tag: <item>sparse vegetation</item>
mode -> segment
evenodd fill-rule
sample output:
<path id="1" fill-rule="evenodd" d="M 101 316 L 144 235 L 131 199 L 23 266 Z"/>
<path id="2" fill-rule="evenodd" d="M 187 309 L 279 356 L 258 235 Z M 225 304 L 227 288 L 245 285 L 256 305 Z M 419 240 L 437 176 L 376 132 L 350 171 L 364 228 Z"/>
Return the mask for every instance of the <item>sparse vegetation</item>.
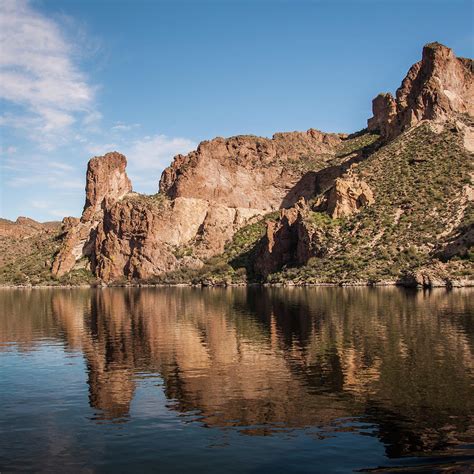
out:
<path id="1" fill-rule="evenodd" d="M 145 194 L 131 193 L 125 196 L 124 200 L 136 203 L 139 203 L 146 206 L 154 208 L 160 208 L 165 206 L 169 202 L 169 198 L 165 194 L 159 193 L 149 195 Z"/>
<path id="2" fill-rule="evenodd" d="M 437 262 L 436 251 L 451 235 L 464 231 L 474 224 L 474 205 L 462 197 L 462 190 L 470 181 L 473 170 L 472 155 L 462 146 L 462 135 L 455 126 L 446 125 L 442 133 L 434 133 L 428 124 L 421 124 L 381 148 L 377 135 L 362 132 L 346 139 L 331 159 L 335 162 L 355 153 L 361 158 L 352 172 L 368 184 L 374 193 L 375 203 L 352 216 L 341 219 L 333 219 L 323 212 L 307 212 L 306 225 L 318 235 L 317 245 L 326 247 L 324 252 L 316 252 L 304 266 L 283 268 L 267 277 L 268 283 L 286 283 L 290 281 L 297 284 L 394 281 L 417 269 Z M 274 212 L 240 229 L 226 246 L 222 254 L 208 259 L 200 269 L 185 268 L 150 279 L 146 283 L 178 284 L 183 283 L 206 284 L 241 284 L 260 281 L 260 276 L 253 271 L 256 249 L 265 233 L 267 220 L 277 220 L 280 212 Z M 52 260 L 60 245 L 59 233 L 40 234 L 26 239 L 0 238 L 0 250 L 3 255 L 0 270 L 0 284 L 32 285 L 95 284 L 95 278 L 85 265 L 78 265 L 75 270 L 59 279 L 53 278 L 50 271 Z M 474 253 L 472 248 L 460 256 L 451 258 L 446 271 L 455 278 L 472 278 Z M 154 195 L 129 194 L 125 199 L 145 205 L 163 208 L 169 202 L 167 197 L 159 193 Z M 327 162 L 327 155 L 315 157 L 307 156 L 297 165 L 301 168 L 321 167 L 319 160 Z M 174 249 L 176 258 L 194 257 L 193 244 Z"/>
<path id="3" fill-rule="evenodd" d="M 59 249 L 61 242 L 61 233 L 58 225 L 57 232 L 42 232 L 30 237 L 22 238 L 0 237 L 0 252 L 2 256 L 0 263 L 0 285 L 48 285 L 46 286 L 93 284 L 97 280 L 90 271 L 85 268 L 79 268 L 58 279 L 51 274 L 51 266 L 55 255 Z"/>
<path id="4" fill-rule="evenodd" d="M 364 129 L 364 130 L 353 134 L 343 141 L 336 151 L 336 157 L 339 158 L 346 157 L 352 153 L 361 152 L 368 152 L 369 150 L 373 150 L 378 143 L 380 139 L 379 134 L 371 133 Z"/>
<path id="5" fill-rule="evenodd" d="M 441 134 L 434 133 L 426 123 L 397 138 L 359 164 L 354 171 L 368 183 L 375 195 L 375 203 L 341 222 L 334 221 L 332 225 L 339 225 L 341 230 L 330 254 L 321 258 L 312 257 L 306 266 L 295 268 L 286 268 L 268 277 L 268 282 L 279 283 L 290 281 L 301 283 L 395 280 L 415 269 L 434 262 L 433 250 L 452 231 L 473 224 L 473 203 L 466 202 L 463 213 L 461 190 L 469 182 L 473 167 L 472 157 L 462 145 L 462 137 L 455 127 L 447 125 Z M 473 276 L 472 262 L 467 257 L 452 265 L 452 272 Z M 327 226 L 328 217 L 320 213 L 311 213 L 310 222 L 317 226 Z"/>

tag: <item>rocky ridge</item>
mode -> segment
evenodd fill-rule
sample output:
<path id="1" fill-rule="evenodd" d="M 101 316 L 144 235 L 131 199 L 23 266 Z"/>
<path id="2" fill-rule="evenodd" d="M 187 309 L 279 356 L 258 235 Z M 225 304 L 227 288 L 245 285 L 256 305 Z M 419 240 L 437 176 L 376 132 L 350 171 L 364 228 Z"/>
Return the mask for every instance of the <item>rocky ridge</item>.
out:
<path id="1" fill-rule="evenodd" d="M 384 138 L 393 138 L 424 120 L 444 121 L 456 114 L 466 114 L 474 117 L 474 84 L 472 78 L 474 70 L 474 63 L 472 59 L 462 58 L 457 58 L 452 50 L 434 41 L 423 48 L 422 59 L 411 67 L 397 92 L 395 98 L 389 93 L 379 94 L 373 101 L 373 117 L 368 120 L 368 130 L 378 130 Z"/>
<path id="2" fill-rule="evenodd" d="M 87 172 L 86 201 L 81 219 L 64 218 L 60 249 L 54 258 L 52 273 L 56 278 L 64 278 L 83 267 L 104 283 L 131 282 L 221 284 L 260 282 L 295 284 L 398 283 L 422 286 L 467 285 L 473 282 L 472 253 L 474 221 L 473 199 L 474 103 L 473 60 L 455 57 L 452 50 L 436 42 L 424 47 L 421 61 L 411 67 L 396 94 L 381 94 L 373 100 L 373 115 L 367 129 L 352 135 L 325 133 L 312 129 L 305 132 L 276 133 L 271 139 L 252 136 L 220 138 L 202 142 L 196 150 L 186 155 L 178 155 L 162 174 L 157 195 L 148 196 L 134 193 L 126 172 L 126 157 L 115 152 L 90 160 Z"/>
<path id="3" fill-rule="evenodd" d="M 250 136 L 239 136 L 228 139 L 218 138 L 200 144 L 197 150 L 185 156 L 179 154 L 161 176 L 159 194 L 150 197 L 134 194 L 125 171 L 126 157 L 115 152 L 90 160 L 87 174 L 86 201 L 81 219 L 75 223 L 70 217 L 63 222 L 65 235 L 63 247 L 56 257 L 52 269 L 54 274 L 60 276 L 72 270 L 83 257 L 89 259 L 92 271 L 103 281 L 115 281 L 123 278 L 142 279 L 184 267 L 199 268 L 205 259 L 222 252 L 225 244 L 237 230 L 254 219 L 280 208 L 298 182 L 305 167 L 323 166 L 335 153 L 336 148 L 344 139 L 345 135 L 327 134 L 311 129 L 306 132 L 280 133 L 269 139 Z M 186 252 L 186 246 L 192 246 L 193 256 L 179 255 Z"/>

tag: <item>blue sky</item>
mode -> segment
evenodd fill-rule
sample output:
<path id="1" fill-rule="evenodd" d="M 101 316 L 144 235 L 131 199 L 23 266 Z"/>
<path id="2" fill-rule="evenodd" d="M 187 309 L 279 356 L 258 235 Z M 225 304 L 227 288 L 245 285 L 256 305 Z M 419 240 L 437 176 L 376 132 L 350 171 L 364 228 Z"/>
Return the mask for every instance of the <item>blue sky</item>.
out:
<path id="1" fill-rule="evenodd" d="M 274 132 L 316 128 L 326 131 L 352 132 L 364 128 L 371 113 L 371 99 L 381 91 L 395 92 L 410 65 L 419 60 L 423 44 L 437 40 L 454 49 L 458 56 L 473 57 L 473 2 L 469 0 L 274 1 L 266 0 L 241 1 L 61 0 L 2 0 L 0 7 L 0 131 L 1 189 L 0 216 L 13 219 L 22 214 L 41 220 L 57 220 L 66 215 L 80 215 L 84 201 L 85 166 L 90 157 L 117 149 L 129 158 L 128 171 L 137 192 L 156 193 L 161 172 L 175 154 L 193 149 L 203 139 L 240 134 L 271 136 Z"/>

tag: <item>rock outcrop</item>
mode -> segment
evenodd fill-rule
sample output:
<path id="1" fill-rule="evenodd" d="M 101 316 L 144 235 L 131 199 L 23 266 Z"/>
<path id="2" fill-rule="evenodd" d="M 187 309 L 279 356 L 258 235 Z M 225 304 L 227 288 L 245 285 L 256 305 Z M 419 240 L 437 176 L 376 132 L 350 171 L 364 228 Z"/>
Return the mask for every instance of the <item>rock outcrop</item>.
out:
<path id="1" fill-rule="evenodd" d="M 456 231 L 453 236 L 447 242 L 443 243 L 442 247 L 436 252 L 436 256 L 444 261 L 452 259 L 454 257 L 468 258 L 470 250 L 474 247 L 474 223 L 471 223 Z"/>
<path id="2" fill-rule="evenodd" d="M 160 191 L 171 198 L 184 197 L 202 199 L 232 208 L 257 209 L 267 212 L 278 209 L 281 205 L 284 198 L 301 177 L 306 162 L 310 157 L 334 154 L 335 147 L 340 144 L 345 135 L 327 134 L 312 129 L 305 132 L 277 133 L 270 139 L 252 136 L 239 136 L 226 139 L 222 138 L 202 142 L 196 150 L 185 156 L 178 155 L 170 166 L 164 170 L 160 182 Z"/>
<path id="3" fill-rule="evenodd" d="M 378 95 L 373 102 L 373 117 L 368 120 L 368 129 L 374 131 L 378 131 L 387 139 L 394 138 L 402 132 L 423 120 L 430 120 L 443 121 L 457 113 L 474 116 L 474 83 L 473 79 L 474 67 L 472 59 L 457 58 L 451 49 L 436 42 L 425 45 L 423 49 L 422 60 L 411 67 L 397 92 L 395 98 L 389 93 Z"/>
<path id="4" fill-rule="evenodd" d="M 71 217 L 66 217 L 63 221 L 63 229 L 65 236 L 63 244 L 53 263 L 52 270 L 54 275 L 61 276 L 73 269 L 77 261 L 84 257 L 93 260 L 97 225 L 103 224 L 104 212 L 128 193 L 132 191 L 131 183 L 125 171 L 127 162 L 125 156 L 115 152 L 111 152 L 102 157 L 95 157 L 89 160 L 86 177 L 86 200 L 80 221 Z"/>
<path id="5" fill-rule="evenodd" d="M 117 201 L 127 194 L 132 191 L 132 185 L 126 173 L 126 169 L 127 161 L 125 156 L 116 152 L 111 152 L 102 157 L 98 157 L 92 158 L 89 162 L 86 177 L 86 201 L 81 219 L 82 223 L 99 219 L 103 214 L 104 209 L 112 203 Z"/>
<path id="6" fill-rule="evenodd" d="M 348 175 L 336 179 L 333 186 L 327 192 L 324 197 L 324 203 L 321 207 L 321 210 L 325 210 L 332 218 L 338 218 L 350 216 L 358 212 L 363 207 L 373 204 L 375 201 L 371 188 L 363 181 L 354 176 Z"/>
<path id="7" fill-rule="evenodd" d="M 265 235 L 259 244 L 254 267 L 256 274 L 263 278 L 285 266 L 299 266 L 307 264 L 311 257 L 323 257 L 331 251 L 331 241 L 337 238 L 338 229 L 326 229 L 321 227 L 311 219 L 312 212 L 305 200 L 303 198 L 291 208 L 281 210 L 279 217 L 276 221 L 268 221 Z"/>
<path id="8" fill-rule="evenodd" d="M 255 269 L 256 273 L 264 277 L 289 264 L 301 264 L 306 262 L 298 258 L 298 248 L 300 240 L 300 234 L 303 229 L 303 222 L 302 213 L 305 210 L 299 206 L 294 206 L 293 208 L 281 210 L 278 221 L 271 221 L 267 222 L 267 227 L 265 236 L 260 244 L 255 263 Z"/>
<path id="9" fill-rule="evenodd" d="M 389 94 L 379 95 L 373 102 L 374 117 L 369 120 L 368 129 L 352 135 L 325 133 L 312 129 L 305 132 L 276 133 L 271 139 L 252 136 L 239 136 L 205 141 L 189 154 L 176 156 L 170 166 L 163 171 L 157 195 L 146 196 L 134 193 L 126 172 L 126 158 L 118 153 L 92 158 L 87 169 L 86 200 L 81 219 L 64 218 L 62 247 L 52 263 L 53 275 L 60 276 L 85 263 L 102 282 L 125 280 L 146 280 L 178 270 L 215 268 L 221 279 L 230 275 L 232 282 L 268 276 L 287 267 L 305 266 L 299 282 L 311 277 L 313 282 L 346 281 L 363 278 L 370 280 L 405 278 L 422 286 L 445 284 L 452 270 L 464 275 L 472 244 L 471 200 L 462 197 L 468 181 L 473 145 L 474 86 L 472 60 L 456 57 L 450 49 L 437 43 L 425 45 L 421 61 L 412 66 L 394 98 Z M 445 265 L 432 272 L 431 260 L 451 260 Z M 461 257 L 462 262 L 453 266 L 454 256 Z M 188 271 L 174 273 L 189 279 Z M 267 215 L 266 232 L 262 218 Z"/>
<path id="10" fill-rule="evenodd" d="M 126 160 L 123 155 L 112 153 L 91 159 L 87 170 L 86 202 L 80 222 L 74 222 L 70 217 L 62 223 L 65 234 L 63 245 L 53 264 L 53 274 L 60 276 L 74 268 L 77 261 L 85 256 L 90 260 L 92 270 L 102 280 L 107 282 L 122 279 L 144 279 L 183 267 L 202 265 L 202 260 L 222 252 L 225 244 L 236 231 L 252 219 L 280 208 L 289 192 L 305 172 L 309 157 L 322 156 L 324 160 L 334 155 L 336 147 L 343 141 L 344 135 L 323 133 L 312 129 L 306 132 L 278 133 L 271 139 L 248 136 L 240 136 L 227 139 L 219 138 L 201 143 L 196 151 L 175 157 L 173 164 L 163 172 L 160 182 L 160 193 L 155 196 L 142 196 L 131 192 L 131 185 L 125 171 Z M 178 258 L 179 249 L 188 246 L 192 247 L 192 257 Z"/>

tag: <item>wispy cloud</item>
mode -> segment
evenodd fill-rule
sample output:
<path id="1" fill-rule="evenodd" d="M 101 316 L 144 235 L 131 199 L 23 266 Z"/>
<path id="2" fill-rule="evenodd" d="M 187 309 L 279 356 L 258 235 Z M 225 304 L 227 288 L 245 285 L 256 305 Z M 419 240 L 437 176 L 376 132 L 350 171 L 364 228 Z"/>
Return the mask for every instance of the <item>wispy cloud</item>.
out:
<path id="1" fill-rule="evenodd" d="M 7 156 L 12 155 L 17 152 L 17 147 L 13 146 L 0 146 L 0 156 Z"/>
<path id="2" fill-rule="evenodd" d="M 69 191 L 77 193 L 84 188 L 84 180 L 82 176 L 83 172 L 78 170 L 73 166 L 63 162 L 51 160 L 48 156 L 40 156 L 22 157 L 7 157 L 2 162 L 2 168 L 5 173 L 3 185 L 12 188 L 26 188 L 37 187 L 43 190 L 56 190 Z"/>
<path id="3" fill-rule="evenodd" d="M 160 173 L 177 153 L 187 153 L 198 145 L 190 139 L 157 134 L 146 136 L 139 123 L 116 120 L 122 117 L 103 117 L 97 106 L 100 88 L 91 83 L 78 59 L 97 55 L 97 44 L 87 36 L 87 29 L 77 25 L 75 19 L 59 15 L 52 18 L 43 13 L 32 0 L 0 0 L 0 99 L 5 110 L 0 115 L 0 126 L 5 127 L 0 148 L 0 172 L 3 189 L 9 189 L 4 208 L 0 202 L 0 216 L 15 213 L 60 217 L 72 213 L 58 210 L 58 205 L 65 209 L 76 209 L 75 214 L 79 214 L 83 198 L 85 167 L 88 158 L 112 151 L 119 151 L 127 156 L 129 163 L 128 171 L 138 192 L 155 192 Z M 80 44 L 81 52 L 74 46 Z M 25 200 L 28 194 L 30 201 Z"/>
<path id="4" fill-rule="evenodd" d="M 59 209 L 55 208 L 53 201 L 43 200 L 31 200 L 29 203 L 32 208 L 45 212 L 46 214 L 55 218 L 61 218 L 75 214 L 69 210 Z"/>
<path id="5" fill-rule="evenodd" d="M 80 179 L 64 179 L 58 176 L 35 176 L 25 177 L 19 176 L 21 177 L 15 177 L 8 181 L 7 185 L 14 188 L 19 187 L 32 186 L 30 185 L 39 184 L 44 186 L 51 190 L 51 189 L 58 190 L 79 190 L 84 189 L 84 182 Z"/>
<path id="6" fill-rule="evenodd" d="M 15 113 L 11 112 L 2 116 L 0 124 L 26 130 L 30 137 L 41 143 L 48 149 L 53 147 L 61 135 L 77 120 L 79 115 L 83 115 L 86 121 L 97 118 L 99 113 L 94 110 L 94 88 L 74 62 L 74 53 L 73 48 L 58 24 L 34 10 L 26 0 L 1 0 L 0 9 L 0 98 L 16 106 Z"/>
<path id="7" fill-rule="evenodd" d="M 170 137 L 163 134 L 159 134 L 131 139 L 124 134 L 119 137 L 113 142 L 105 142 L 101 144 L 93 143 L 87 144 L 85 148 L 91 155 L 100 156 L 112 151 L 118 151 L 122 153 L 127 157 L 128 163 L 128 167 L 127 171 L 131 178 L 135 190 L 139 192 L 156 192 L 157 184 L 162 170 L 170 165 L 174 156 L 178 154 L 185 154 L 191 151 L 197 147 L 197 143 L 192 140 L 182 137 Z"/>
<path id="8" fill-rule="evenodd" d="M 126 124 L 121 122 L 117 122 L 112 128 L 111 126 L 111 130 L 115 132 L 125 132 L 130 131 L 139 127 L 140 127 L 140 124 L 136 123 L 132 124 Z"/>
<path id="9" fill-rule="evenodd" d="M 121 146 L 115 143 L 102 143 L 104 144 L 89 143 L 85 148 L 90 155 L 95 156 L 100 156 L 112 151 L 120 151 Z"/>
<path id="10" fill-rule="evenodd" d="M 156 172 L 163 169 L 171 163 L 173 157 L 177 154 L 185 154 L 196 148 L 197 144 L 190 139 L 179 137 L 170 137 L 160 134 L 161 135 L 146 136 L 141 139 L 134 141 L 130 147 L 126 149 L 127 156 L 131 165 L 138 170 L 148 170 Z"/>

